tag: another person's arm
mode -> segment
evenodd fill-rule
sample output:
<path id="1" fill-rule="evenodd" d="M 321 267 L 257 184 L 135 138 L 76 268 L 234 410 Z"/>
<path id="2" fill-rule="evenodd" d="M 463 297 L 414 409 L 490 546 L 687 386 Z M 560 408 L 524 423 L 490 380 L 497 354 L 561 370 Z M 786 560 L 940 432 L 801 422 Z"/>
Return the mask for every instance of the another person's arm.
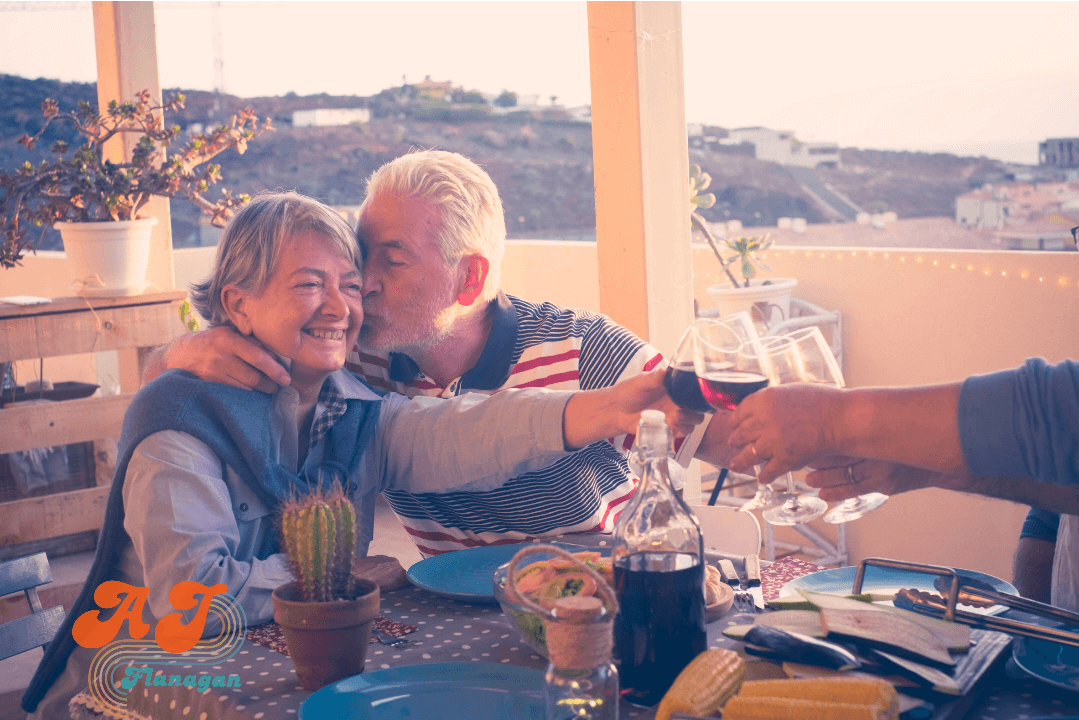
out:
<path id="1" fill-rule="evenodd" d="M 1039 482 L 1033 477 L 986 477 L 963 473 L 942 473 L 885 461 L 867 459 L 854 461 L 848 457 L 838 466 L 808 473 L 805 479 L 807 484 L 820 490 L 820 498 L 830 502 L 838 502 L 866 493 L 877 492 L 892 495 L 929 487 L 975 494 L 1019 503 L 1055 513 L 1079 514 L 1079 485 L 1065 486 Z"/>
<path id="2" fill-rule="evenodd" d="M 273 618 L 271 595 L 274 588 L 292 579 L 283 555 L 275 554 L 261 561 L 255 557 L 267 533 L 276 531 L 270 513 L 254 513 L 260 505 L 254 496 L 240 506 L 254 514 L 250 519 L 238 519 L 232 502 L 241 503 L 231 493 L 222 476 L 222 462 L 207 446 L 184 432 L 163 431 L 144 439 L 134 451 L 123 483 L 124 524 L 141 565 L 145 586 L 150 587 L 149 606 L 157 619 L 174 611 L 167 596 L 175 583 L 189 579 L 208 585 L 223 583 L 242 606 L 251 625 Z M 213 632 L 212 621 L 205 631 Z"/>
<path id="3" fill-rule="evenodd" d="M 225 325 L 206 330 L 185 334 L 168 345 L 155 349 L 148 358 L 143 375 L 143 382 L 150 382 L 167 369 L 180 369 L 190 372 L 203 380 L 271 393 L 291 382 L 288 373 L 274 357 L 254 338 L 241 335 Z"/>
<path id="4" fill-rule="evenodd" d="M 871 388 L 846 390 L 810 385 L 779 386 L 761 391 L 744 400 L 734 413 L 735 428 L 729 441 L 740 450 L 730 465 L 738 471 L 759 463 L 764 466 L 759 477 L 763 483 L 804 466 L 827 454 L 879 459 L 946 473 L 970 473 L 983 476 L 1031 476 L 1043 482 L 1073 484 L 1079 476 L 1079 366 L 1070 360 L 1051 366 L 1036 358 L 1013 370 L 968 378 L 965 382 L 907 388 Z"/>

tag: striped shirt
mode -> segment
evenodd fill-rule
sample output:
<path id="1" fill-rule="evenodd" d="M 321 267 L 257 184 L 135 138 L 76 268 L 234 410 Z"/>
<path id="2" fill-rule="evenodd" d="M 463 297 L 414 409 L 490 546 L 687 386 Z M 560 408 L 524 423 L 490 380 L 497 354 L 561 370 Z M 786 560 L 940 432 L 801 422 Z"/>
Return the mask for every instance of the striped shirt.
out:
<path id="1" fill-rule="evenodd" d="M 662 354 L 605 316 L 586 311 L 562 308 L 550 303 L 536 304 L 500 293 L 492 303 L 496 306 L 490 334 L 476 366 L 444 387 L 420 372 L 414 360 L 400 353 L 379 354 L 355 348 L 345 367 L 363 376 L 372 386 L 410 396 L 452 397 L 470 391 L 491 395 L 504 388 L 540 387 L 561 390 L 595 389 L 609 386 L 660 365 Z M 628 468 L 626 456 L 633 443 L 633 435 L 622 435 L 587 447 L 544 469 L 522 475 L 493 491 L 435 494 L 385 493 L 386 499 L 423 555 L 429 556 L 470 547 L 518 542 L 570 533 L 611 533 L 617 516 L 635 490 L 637 481 Z M 677 443 L 679 464 L 688 465 L 704 431 L 703 423 L 691 437 Z M 477 451 L 482 452 L 485 444 L 498 442 L 498 438 L 476 438 Z"/>

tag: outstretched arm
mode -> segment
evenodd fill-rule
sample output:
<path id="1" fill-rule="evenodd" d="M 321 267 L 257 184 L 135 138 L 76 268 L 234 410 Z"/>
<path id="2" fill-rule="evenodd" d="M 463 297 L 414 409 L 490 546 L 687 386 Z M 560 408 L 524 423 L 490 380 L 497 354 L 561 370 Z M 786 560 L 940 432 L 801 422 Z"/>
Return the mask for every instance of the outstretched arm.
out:
<path id="1" fill-rule="evenodd" d="M 566 406 L 563 429 L 566 449 L 578 449 L 590 444 L 622 433 L 635 432 L 641 411 L 649 408 L 664 411 L 673 436 L 686 436 L 704 419 L 703 415 L 681 409 L 670 400 L 666 392 L 663 380 L 665 369 L 659 369 L 630 378 L 611 387 L 574 393 Z"/>
<path id="2" fill-rule="evenodd" d="M 783 474 L 812 464 L 814 459 L 829 455 L 874 458 L 946 473 L 966 473 L 968 469 L 963 457 L 956 418 L 960 382 L 941 385 L 907 388 L 872 388 L 845 390 L 821 385 L 799 384 L 767 388 L 746 398 L 733 413 L 730 443 L 740 450 L 731 462 L 731 469 L 742 471 L 756 464 L 764 465 L 758 477 L 761 482 L 769 482 Z"/>
<path id="3" fill-rule="evenodd" d="M 275 392 L 279 386 L 290 384 L 290 378 L 287 372 L 275 358 L 253 337 L 243 336 L 226 326 L 219 326 L 203 331 L 185 334 L 171 344 L 157 349 L 150 356 L 146 364 L 143 380 L 148 383 L 166 369 L 182 369 L 194 374 L 203 380 L 269 393 Z"/>

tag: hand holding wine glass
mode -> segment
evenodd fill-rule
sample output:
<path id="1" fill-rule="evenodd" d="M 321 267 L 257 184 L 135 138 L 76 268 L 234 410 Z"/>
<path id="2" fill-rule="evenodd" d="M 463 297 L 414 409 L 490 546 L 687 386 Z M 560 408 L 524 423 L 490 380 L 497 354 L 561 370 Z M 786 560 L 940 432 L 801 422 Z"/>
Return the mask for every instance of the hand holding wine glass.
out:
<path id="1" fill-rule="evenodd" d="M 815 372 L 821 372 L 823 365 L 811 344 L 801 342 L 797 334 L 772 338 L 764 342 L 764 355 L 771 372 L 772 383 L 778 385 L 810 381 Z M 814 496 L 799 496 L 792 475 L 789 471 L 786 475 L 787 492 L 783 496 L 785 501 L 781 505 L 767 509 L 763 514 L 764 520 L 777 525 L 792 525 L 805 523 L 822 515 L 827 509 L 827 503 Z M 810 328 L 820 336 L 818 328 Z"/>
<path id="2" fill-rule="evenodd" d="M 831 350 L 818 328 L 812 327 L 793 332 L 787 336 L 800 347 L 804 363 L 805 381 L 840 388 L 845 386 L 843 375 Z M 825 515 L 824 520 L 831 524 L 843 523 L 861 517 L 875 509 L 887 501 L 888 496 L 881 493 L 867 493 L 842 502 Z M 856 472 L 858 462 L 844 466 L 848 484 L 855 485 L 859 482 Z"/>

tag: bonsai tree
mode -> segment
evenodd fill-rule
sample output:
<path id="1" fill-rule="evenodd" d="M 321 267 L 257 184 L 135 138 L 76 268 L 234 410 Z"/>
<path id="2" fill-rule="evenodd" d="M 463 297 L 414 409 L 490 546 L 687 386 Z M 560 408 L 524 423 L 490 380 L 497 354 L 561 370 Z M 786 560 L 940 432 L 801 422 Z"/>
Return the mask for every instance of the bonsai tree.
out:
<path id="1" fill-rule="evenodd" d="M 272 129 L 269 119 L 259 128 L 259 119 L 248 109 L 206 134 L 193 134 L 181 150 L 162 161 L 164 150 L 182 133 L 179 126 L 165 126 L 162 113 L 166 109 L 172 111 L 182 108 L 186 97 L 179 93 L 161 105 L 152 105 L 148 91 L 141 91 L 134 102 L 111 102 L 103 115 L 90 103 L 80 102 L 75 110 L 61 113 L 57 102 L 48 98 L 41 104 L 45 122 L 35 136 L 23 135 L 18 142 L 30 151 L 52 121 L 69 122 L 85 141 L 76 149 L 59 140 L 49 148 L 56 158 L 33 165 L 29 161 L 12 173 L 0 172 L 0 267 L 14 267 L 33 243 L 27 238 L 31 227 L 43 228 L 57 222 L 92 222 L 134 220 L 152 196 L 173 197 L 181 193 L 212 217 L 213 224 L 222 227 L 237 207 L 249 200 L 247 195 L 234 196 L 226 190 L 214 203 L 204 197 L 211 185 L 221 180 L 220 165 L 207 162 L 223 151 L 234 147 L 242 155 L 249 141 Z M 139 139 L 130 162 L 114 163 L 102 157 L 104 143 L 121 134 L 137 134 Z"/>
<path id="2" fill-rule="evenodd" d="M 749 287 L 750 280 L 756 276 L 758 268 L 771 271 L 770 267 L 763 262 L 759 254 L 770 247 L 772 242 L 767 235 L 763 237 L 752 236 L 733 239 L 723 239 L 726 245 L 734 254 L 724 257 L 704 218 L 699 214 L 698 209 L 707 209 L 715 205 L 714 193 L 700 194 L 709 187 L 711 177 L 696 164 L 690 167 L 689 186 L 691 225 L 702 233 L 734 287 Z M 740 260 L 740 270 L 744 281 L 740 284 L 729 268 L 735 260 Z"/>
<path id="3" fill-rule="evenodd" d="M 355 581 L 352 570 L 352 562 L 357 534 L 355 509 L 345 494 L 340 484 L 335 482 L 330 490 L 315 489 L 302 497 L 290 499 L 283 505 L 280 516 L 280 531 L 283 548 L 303 600 L 309 602 L 321 602 L 353 599 L 355 592 Z"/>

